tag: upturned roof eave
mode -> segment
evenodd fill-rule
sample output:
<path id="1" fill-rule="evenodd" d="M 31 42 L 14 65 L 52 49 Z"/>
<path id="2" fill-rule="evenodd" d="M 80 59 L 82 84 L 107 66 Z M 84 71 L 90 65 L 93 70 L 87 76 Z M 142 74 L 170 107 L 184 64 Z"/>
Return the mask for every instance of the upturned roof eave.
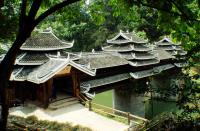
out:
<path id="1" fill-rule="evenodd" d="M 108 80 L 120 75 L 124 75 L 122 74 L 115 75 L 113 76 L 109 76 L 104 78 L 92 80 L 81 83 L 82 84 L 84 85 L 82 86 L 86 85 L 90 85 L 90 88 L 93 88 L 102 86 L 111 84 L 126 80 L 132 77 L 127 73 L 123 73 L 128 75 L 126 77 L 122 77 L 119 79 L 114 79 L 111 81 L 112 80 L 105 82 L 105 80 Z M 92 84 L 90 83 L 94 81 L 98 82 L 97 83 L 96 85 L 94 84 Z M 104 82 L 101 82 L 102 81 Z"/>
<path id="2" fill-rule="evenodd" d="M 35 66 L 44 64 L 46 62 L 38 62 L 32 61 L 34 62 L 19 62 L 15 63 L 15 65 L 19 65 L 23 66 L 27 65 L 27 66 L 31 65 L 30 66 L 32 65 Z"/>
<path id="3" fill-rule="evenodd" d="M 129 61 L 129 65 L 137 67 L 144 66 L 152 65 L 157 64 L 161 61 L 159 60 L 156 62 L 148 63 L 138 64 L 138 62 L 135 62 Z"/>
<path id="4" fill-rule="evenodd" d="M 63 49 L 67 49 L 73 47 L 73 45 L 72 45 L 65 47 L 60 47 L 50 48 L 44 47 L 46 48 L 42 47 L 44 48 L 39 48 L 33 47 L 35 48 L 27 47 L 23 47 L 23 46 L 19 49 L 26 51 L 54 51 Z"/>
<path id="5" fill-rule="evenodd" d="M 139 79 L 151 76 L 156 75 L 162 72 L 163 71 L 174 68 L 175 66 L 172 64 L 168 64 L 164 65 L 158 66 L 151 68 L 153 69 L 144 70 L 136 72 L 131 72 L 130 75 L 131 76 L 135 79 Z M 139 76 L 140 72 L 142 74 L 143 73 L 146 72 L 146 74 L 142 75 Z M 155 72 L 155 70 L 159 70 L 159 72 Z"/>

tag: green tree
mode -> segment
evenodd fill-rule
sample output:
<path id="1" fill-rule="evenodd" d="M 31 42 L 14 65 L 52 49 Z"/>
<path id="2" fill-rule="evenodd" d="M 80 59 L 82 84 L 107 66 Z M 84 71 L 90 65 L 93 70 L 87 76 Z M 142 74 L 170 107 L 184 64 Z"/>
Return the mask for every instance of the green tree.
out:
<path id="1" fill-rule="evenodd" d="M 192 58 L 192 54 L 197 53 L 199 52 L 200 46 L 199 41 L 200 43 L 200 36 L 199 38 L 200 28 L 200 5 L 199 0 L 165 0 L 161 1 L 153 0 L 129 0 L 128 2 L 123 0 L 111 0 L 113 1 L 109 3 L 113 6 L 113 8 L 118 16 L 120 16 L 126 13 L 126 17 L 128 21 L 132 21 L 133 25 L 137 28 L 137 26 L 140 30 L 142 29 L 148 32 L 146 32 L 150 39 L 152 39 L 152 35 L 148 35 L 149 31 L 154 30 L 155 28 L 157 33 L 158 31 L 158 35 L 155 35 L 156 37 L 165 34 L 170 35 L 175 39 L 173 39 L 175 42 L 180 41 L 182 42 L 182 46 L 188 51 L 188 56 Z M 125 5 L 127 6 L 122 6 Z M 145 28 L 148 27 L 147 29 Z"/>
<path id="2" fill-rule="evenodd" d="M 39 0 L 30 1 L 24 0 L 20 1 L 16 2 L 21 2 L 21 6 L 19 10 L 19 16 L 18 29 L 16 37 L 11 47 L 6 54 L 0 65 L 0 91 L 2 106 L 0 123 L 0 127 L 2 130 L 6 130 L 7 119 L 8 115 L 8 111 L 7 92 L 8 82 L 12 71 L 14 62 L 16 58 L 16 56 L 21 46 L 25 41 L 29 36 L 30 38 L 31 33 L 36 26 L 48 16 L 58 10 L 66 6 L 78 1 L 79 0 L 69 0 L 61 2 L 57 1 L 56 0 L 54 4 L 49 1 Z M 44 10 L 39 10 L 42 5 L 47 5 L 47 2 L 50 6 L 47 10 L 43 11 Z"/>

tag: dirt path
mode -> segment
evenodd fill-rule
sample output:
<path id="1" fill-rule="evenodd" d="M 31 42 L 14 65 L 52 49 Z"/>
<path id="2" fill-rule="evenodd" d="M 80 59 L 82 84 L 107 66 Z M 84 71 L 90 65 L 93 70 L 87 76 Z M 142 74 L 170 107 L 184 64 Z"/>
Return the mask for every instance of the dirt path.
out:
<path id="1" fill-rule="evenodd" d="M 129 127 L 128 126 L 124 124 L 102 116 L 90 111 L 82 105 L 81 104 L 77 104 L 68 107 L 59 109 L 54 111 L 48 110 L 49 109 L 45 110 L 37 107 L 32 106 L 24 107 L 11 108 L 10 111 L 10 115 L 15 115 L 25 117 L 29 116 L 34 115 L 39 119 L 42 120 L 46 120 L 62 122 L 68 122 L 74 124 L 72 125 L 76 125 L 78 124 L 83 126 L 88 127 L 94 130 L 95 131 L 123 131 L 127 129 Z"/>

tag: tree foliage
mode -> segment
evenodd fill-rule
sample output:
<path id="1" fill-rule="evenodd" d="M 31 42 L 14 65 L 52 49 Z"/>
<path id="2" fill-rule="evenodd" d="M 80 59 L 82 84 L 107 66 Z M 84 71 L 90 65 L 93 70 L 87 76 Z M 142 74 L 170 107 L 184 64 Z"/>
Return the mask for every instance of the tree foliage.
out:
<path id="1" fill-rule="evenodd" d="M 118 12 L 117 15 L 121 15 L 125 14 L 124 12 L 125 10 L 127 15 L 126 18 L 135 23 L 138 23 L 139 25 L 135 24 L 134 26 L 138 27 L 143 30 L 147 32 L 147 35 L 151 40 L 153 36 L 157 37 L 164 34 L 167 35 L 171 35 L 173 39 L 173 41 L 177 42 L 180 41 L 184 47 L 188 52 L 188 56 L 190 56 L 191 57 L 193 53 L 195 53 L 199 52 L 200 46 L 199 44 L 200 40 L 199 34 L 200 32 L 200 8 L 199 1 L 195 0 L 166 0 L 162 1 L 152 0 L 129 0 L 128 4 L 123 2 L 126 2 L 122 0 L 113 0 L 109 3 L 115 7 L 115 12 Z M 151 35 L 148 35 L 149 31 Z M 123 6 L 123 5 L 127 5 L 128 6 Z"/>

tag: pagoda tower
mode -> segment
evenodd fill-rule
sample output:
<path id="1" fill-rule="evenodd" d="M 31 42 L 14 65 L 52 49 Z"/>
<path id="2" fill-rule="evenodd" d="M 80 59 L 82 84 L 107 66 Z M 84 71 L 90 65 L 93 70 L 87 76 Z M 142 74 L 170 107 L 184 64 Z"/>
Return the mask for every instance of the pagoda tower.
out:
<path id="1" fill-rule="evenodd" d="M 160 60 L 159 59 L 153 52 L 153 48 L 152 48 L 148 45 L 148 41 L 143 39 L 143 38 L 138 37 L 134 32 L 124 32 L 120 30 L 120 31 L 114 38 L 107 40 L 107 42 L 108 46 L 102 47 L 102 50 L 108 52 L 114 52 L 122 58 L 123 58 L 129 61 L 129 64 L 134 67 L 141 67 L 155 64 L 159 63 Z"/>
<path id="2" fill-rule="evenodd" d="M 164 38 L 157 42 L 155 42 L 156 47 L 154 48 L 157 50 L 164 50 L 166 51 L 173 56 L 174 56 L 175 60 L 174 65 L 176 65 L 178 67 L 182 67 L 188 64 L 186 64 L 185 56 L 187 53 L 188 52 L 184 51 L 180 44 L 176 44 L 171 41 L 171 39 L 165 36 Z"/>
<path id="3" fill-rule="evenodd" d="M 75 41 L 70 42 L 62 41 L 56 37 L 53 33 L 51 28 L 49 28 L 45 30 L 34 35 L 27 39 L 27 41 L 21 46 L 20 51 L 16 59 L 15 63 L 15 67 L 10 79 L 12 81 L 26 81 L 31 77 L 29 76 L 43 65 L 46 63 L 49 63 L 49 67 L 53 67 L 53 64 L 57 65 L 58 67 L 59 63 L 57 59 L 57 64 L 55 64 L 56 59 L 54 62 L 50 62 L 50 59 L 54 57 L 55 58 L 69 58 L 72 60 L 78 59 L 81 57 L 77 54 L 75 54 L 69 53 L 65 51 L 64 50 L 72 47 L 74 42 Z M 36 72 L 38 73 L 36 74 L 38 78 L 42 75 L 40 72 Z M 32 81 L 30 81 L 39 84 L 43 82 L 36 82 L 36 80 Z M 45 72 L 45 68 L 44 70 L 43 74 Z"/>

